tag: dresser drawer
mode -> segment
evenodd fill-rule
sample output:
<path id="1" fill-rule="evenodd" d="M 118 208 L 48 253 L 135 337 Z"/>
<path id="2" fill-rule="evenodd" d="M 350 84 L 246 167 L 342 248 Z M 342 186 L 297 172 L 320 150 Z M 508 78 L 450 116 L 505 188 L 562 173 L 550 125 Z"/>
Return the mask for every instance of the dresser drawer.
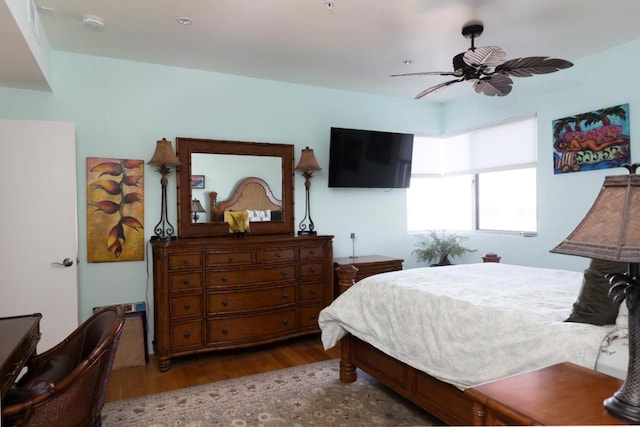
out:
<path id="1" fill-rule="evenodd" d="M 169 289 L 171 293 L 179 292 L 184 291 L 189 291 L 202 289 L 203 285 L 202 280 L 202 272 L 190 272 L 188 273 L 170 274 L 169 279 Z"/>
<path id="2" fill-rule="evenodd" d="M 323 299 L 325 295 L 324 291 L 325 287 L 324 283 L 320 282 L 313 282 L 315 283 L 300 284 L 300 298 L 301 302 L 308 301 Z"/>
<path id="3" fill-rule="evenodd" d="M 240 251 L 210 252 L 206 254 L 206 266 L 218 266 L 241 265 L 249 265 L 253 263 L 253 251 L 249 250 L 244 250 Z"/>
<path id="4" fill-rule="evenodd" d="M 257 290 L 253 290 L 213 293 L 208 295 L 208 306 L 207 304 L 208 314 L 213 314 L 245 311 L 277 307 L 296 303 L 296 288 L 293 284 L 289 286 L 272 288 Z"/>
<path id="5" fill-rule="evenodd" d="M 170 297 L 170 316 L 172 320 L 187 317 L 202 316 L 203 311 L 202 306 L 202 295 L 189 295 L 187 296 Z"/>
<path id="6" fill-rule="evenodd" d="M 253 269 L 239 270 L 208 271 L 206 278 L 207 287 L 221 287 L 242 285 L 253 284 L 270 283 L 282 281 L 296 280 L 296 269 L 295 265 L 284 265 L 280 266 L 266 267 Z"/>
<path id="7" fill-rule="evenodd" d="M 324 249 L 323 245 L 316 245 L 312 246 L 306 246 L 300 247 L 300 260 L 305 261 L 303 260 L 323 259 L 325 255 Z"/>
<path id="8" fill-rule="evenodd" d="M 265 249 L 258 249 L 257 254 L 257 262 L 261 264 L 262 263 L 281 262 L 294 261 L 296 257 L 295 248 L 291 247 L 283 247 L 285 248 Z"/>
<path id="9" fill-rule="evenodd" d="M 300 274 L 302 279 L 311 277 L 324 276 L 324 263 L 320 262 L 314 263 L 309 262 L 301 264 L 300 269 Z"/>
<path id="10" fill-rule="evenodd" d="M 185 349 L 199 347 L 203 346 L 203 325 L 202 321 L 194 321 L 184 323 L 172 324 L 170 328 L 170 339 L 171 351 L 174 353 Z"/>
<path id="11" fill-rule="evenodd" d="M 208 321 L 207 332 L 207 337 L 208 343 L 217 343 L 229 341 L 233 341 L 254 340 L 258 338 L 265 339 L 271 336 L 288 334 L 297 329 L 296 320 L 296 309 L 293 309 L 274 313 L 252 316 L 245 316 L 226 319 L 217 319 Z"/>
<path id="12" fill-rule="evenodd" d="M 318 323 L 318 318 L 320 311 L 324 308 L 324 304 L 317 304 L 313 305 L 307 306 L 302 307 L 300 311 L 301 321 L 301 328 L 305 329 L 308 328 L 319 328 Z"/>
<path id="13" fill-rule="evenodd" d="M 169 254 L 169 268 L 170 270 L 186 268 L 197 268 L 202 267 L 202 252 L 195 252 L 193 253 L 187 253 Z"/>

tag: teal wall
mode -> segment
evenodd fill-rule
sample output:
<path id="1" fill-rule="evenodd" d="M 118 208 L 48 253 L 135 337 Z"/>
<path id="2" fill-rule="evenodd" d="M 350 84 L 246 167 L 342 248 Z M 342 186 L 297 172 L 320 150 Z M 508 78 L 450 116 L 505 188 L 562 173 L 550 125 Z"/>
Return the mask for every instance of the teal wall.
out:
<path id="1" fill-rule="evenodd" d="M 337 126 L 409 132 L 436 132 L 441 126 L 440 106 L 405 99 L 348 92 L 112 59 L 53 52 L 53 93 L 0 88 L 0 118 L 74 121 L 77 128 L 80 316 L 86 319 L 92 307 L 147 299 L 151 302 L 152 281 L 147 279 L 149 257 L 143 262 L 87 263 L 86 226 L 86 191 L 85 162 L 87 157 L 111 157 L 149 160 L 152 156 L 157 140 L 163 137 L 174 141 L 176 136 L 295 144 L 296 162 L 300 152 L 306 146 L 313 148 L 318 161 L 324 170 L 314 175 L 311 194 L 312 212 L 316 228 L 322 234 L 336 234 L 336 254 L 344 256 L 351 253 L 351 242 L 346 234 L 354 230 L 361 237 L 359 251 L 388 253 L 397 256 L 406 256 L 403 242 L 406 238 L 404 211 L 405 191 L 328 191 L 327 185 L 329 127 Z M 149 239 L 160 216 L 160 175 L 148 165 L 145 171 L 145 234 Z M 296 174 L 295 217 L 301 219 L 304 214 L 304 179 Z M 175 226 L 175 175 L 170 176 L 168 196 L 171 220 Z"/>
<path id="2" fill-rule="evenodd" d="M 378 254 L 404 258 L 406 268 L 419 266 L 412 254 L 417 237 L 406 233 L 405 190 L 331 189 L 327 187 L 329 128 L 333 126 L 431 134 L 450 133 L 526 115 L 537 114 L 539 121 L 539 235 L 533 238 L 472 232 L 468 245 L 479 251 L 459 261 L 472 262 L 488 251 L 496 252 L 508 263 L 581 269 L 587 262 L 580 258 L 549 254 L 549 250 L 569 233 L 582 217 L 594 199 L 604 175 L 621 172 L 588 172 L 557 176 L 552 175 L 551 124 L 553 119 L 623 103 L 630 103 L 632 136 L 635 132 L 634 109 L 640 94 L 629 71 L 636 68 L 640 43 L 631 43 L 579 61 L 571 69 L 547 76 L 516 80 L 512 94 L 504 98 L 491 98 L 475 94 L 469 86 L 470 95 L 461 100 L 444 104 L 343 91 L 53 51 L 53 93 L 0 88 L 0 118 L 74 121 L 77 127 L 80 315 L 86 319 L 92 307 L 115 303 L 151 299 L 152 280 L 147 278 L 149 255 L 145 261 L 95 264 L 86 263 L 85 157 L 111 157 L 149 160 L 154 150 L 156 140 L 165 137 L 173 141 L 177 136 L 295 144 L 297 161 L 300 150 L 306 146 L 313 148 L 323 171 L 314 175 L 311 191 L 312 214 L 318 233 L 334 235 L 334 252 L 337 257 L 352 255 L 351 231 L 356 233 L 355 255 Z M 148 166 L 145 172 L 145 233 L 148 239 L 159 217 L 160 193 L 159 175 Z M 296 175 L 296 218 L 302 218 L 304 211 L 304 185 L 302 176 Z M 175 182 L 172 175 L 169 184 L 170 219 L 175 223 Z M 447 209 L 434 200 L 433 209 Z M 632 137 L 632 153 L 638 144 Z"/>

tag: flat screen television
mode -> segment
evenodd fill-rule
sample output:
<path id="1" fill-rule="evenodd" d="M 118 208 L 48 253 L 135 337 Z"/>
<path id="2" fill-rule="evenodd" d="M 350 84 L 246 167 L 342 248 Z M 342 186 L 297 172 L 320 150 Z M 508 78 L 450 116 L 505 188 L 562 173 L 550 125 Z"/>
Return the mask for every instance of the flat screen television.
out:
<path id="1" fill-rule="evenodd" d="M 413 143 L 413 134 L 351 129 L 331 127 L 328 187 L 357 188 L 408 188 L 410 183 Z"/>

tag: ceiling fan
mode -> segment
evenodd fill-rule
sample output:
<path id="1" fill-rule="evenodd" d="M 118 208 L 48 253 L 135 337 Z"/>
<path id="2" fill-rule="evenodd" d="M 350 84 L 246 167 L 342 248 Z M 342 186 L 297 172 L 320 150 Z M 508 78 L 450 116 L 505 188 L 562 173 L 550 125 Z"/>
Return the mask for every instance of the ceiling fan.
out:
<path id="1" fill-rule="evenodd" d="M 545 74 L 550 73 L 574 66 L 567 60 L 540 56 L 519 58 L 506 61 L 506 53 L 499 47 L 495 46 L 475 47 L 474 42 L 475 38 L 481 35 L 484 29 L 483 25 L 479 23 L 470 23 L 463 27 L 462 34 L 465 38 L 471 38 L 471 47 L 466 51 L 453 57 L 453 71 L 422 72 L 390 75 L 391 77 L 404 76 L 438 75 L 447 76 L 455 76 L 455 79 L 447 81 L 426 89 L 417 95 L 414 99 L 419 99 L 438 90 L 456 83 L 467 81 L 473 82 L 475 92 L 491 96 L 505 96 L 511 92 L 513 82 L 510 77 L 526 77 L 538 74 Z"/>

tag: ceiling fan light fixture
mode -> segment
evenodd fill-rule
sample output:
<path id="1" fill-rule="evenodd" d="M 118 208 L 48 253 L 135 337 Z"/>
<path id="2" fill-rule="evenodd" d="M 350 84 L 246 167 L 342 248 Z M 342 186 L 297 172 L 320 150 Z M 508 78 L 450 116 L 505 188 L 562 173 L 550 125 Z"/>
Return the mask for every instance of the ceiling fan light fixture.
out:
<path id="1" fill-rule="evenodd" d="M 453 84 L 465 81 L 473 82 L 475 92 L 490 96 L 505 96 L 511 92 L 513 82 L 510 77 L 527 77 L 535 75 L 551 73 L 574 66 L 571 62 L 563 59 L 545 57 L 547 56 L 526 57 L 507 60 L 505 52 L 498 46 L 475 47 L 474 41 L 484 30 L 482 23 L 475 21 L 465 25 L 462 30 L 462 36 L 471 39 L 471 45 L 468 50 L 453 57 L 453 71 L 438 71 L 397 74 L 391 75 L 391 77 L 405 76 L 423 76 L 430 75 L 451 76 L 456 78 L 428 88 L 418 94 L 415 99 L 421 98 Z"/>
<path id="2" fill-rule="evenodd" d="M 188 17 L 180 17 L 176 19 L 179 24 L 187 26 L 192 24 L 192 19 Z"/>

